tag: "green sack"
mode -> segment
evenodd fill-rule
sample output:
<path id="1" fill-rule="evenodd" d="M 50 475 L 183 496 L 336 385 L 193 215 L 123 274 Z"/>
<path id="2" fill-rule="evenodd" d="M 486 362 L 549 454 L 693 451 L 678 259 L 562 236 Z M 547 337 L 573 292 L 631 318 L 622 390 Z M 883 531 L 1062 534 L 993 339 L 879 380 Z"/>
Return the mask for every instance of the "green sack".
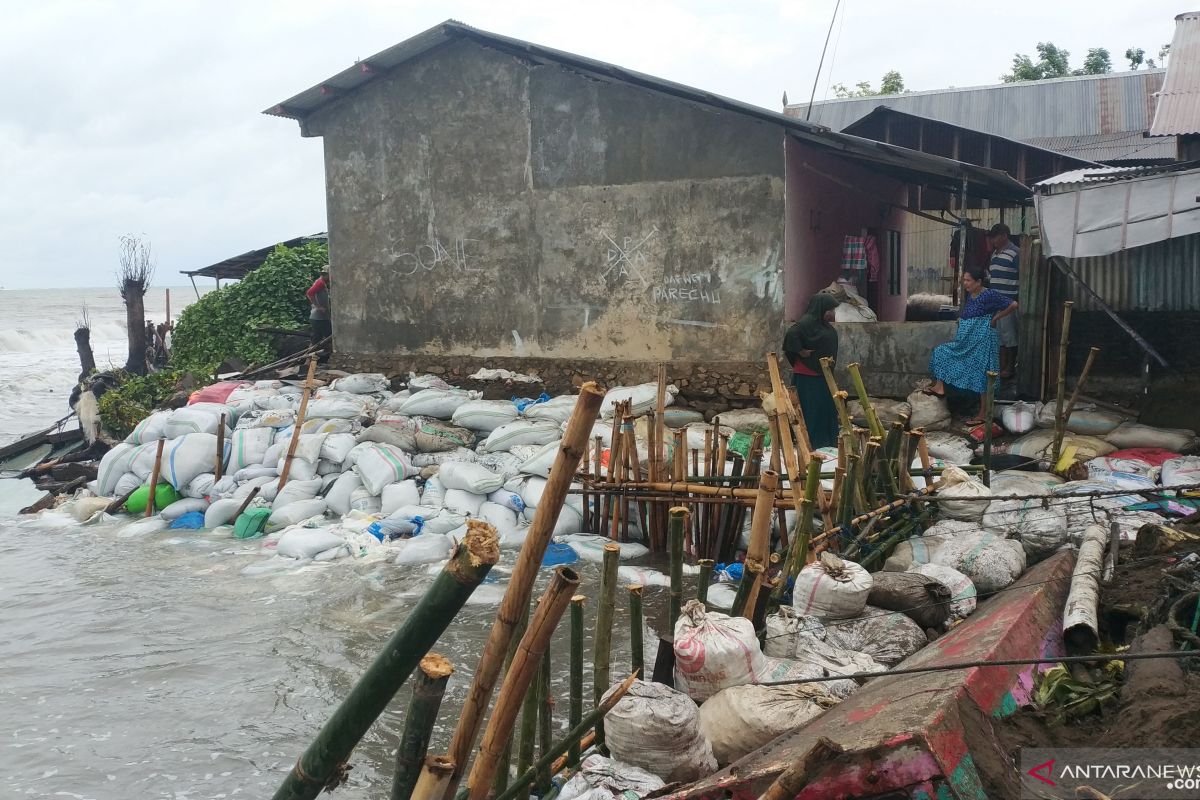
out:
<path id="1" fill-rule="evenodd" d="M 254 538 L 262 534 L 264 529 L 271 514 L 271 508 L 260 507 L 250 509 L 239 516 L 235 522 L 233 536 L 238 539 L 247 539 Z"/>
<path id="2" fill-rule="evenodd" d="M 748 460 L 752 435 L 744 432 L 737 432 L 729 439 L 728 450 L 732 453 L 736 453 L 744 460 Z M 771 439 L 769 433 L 764 433 L 763 438 L 762 447 L 764 452 L 768 451 L 771 445 Z"/>
<path id="3" fill-rule="evenodd" d="M 149 483 L 134 491 L 127 500 L 124 506 L 125 510 L 132 514 L 142 514 L 146 509 L 150 493 Z M 170 483 L 161 482 L 156 485 L 155 498 L 155 507 L 156 511 L 164 508 L 179 499 L 179 495 Z"/>

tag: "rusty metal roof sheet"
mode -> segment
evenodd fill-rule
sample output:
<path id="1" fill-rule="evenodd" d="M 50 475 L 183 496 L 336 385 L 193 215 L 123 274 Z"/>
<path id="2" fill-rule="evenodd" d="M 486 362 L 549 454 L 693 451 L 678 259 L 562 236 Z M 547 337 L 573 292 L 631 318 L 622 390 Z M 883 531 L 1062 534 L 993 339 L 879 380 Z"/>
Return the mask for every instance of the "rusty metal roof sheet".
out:
<path id="1" fill-rule="evenodd" d="M 1172 42 L 1166 79 L 1160 92 L 1158 106 L 1150 130 L 1150 136 L 1194 134 L 1200 133 L 1200 12 L 1188 12 L 1176 16 L 1176 28 Z"/>
<path id="2" fill-rule="evenodd" d="M 324 231 L 313 235 L 297 237 L 226 259 L 218 263 L 194 270 L 185 270 L 180 272 L 192 278 L 199 276 L 216 278 L 218 280 L 240 280 L 250 272 L 260 267 L 275 249 L 280 246 L 291 248 L 314 242 L 325 242 L 329 239 Z"/>
<path id="3" fill-rule="evenodd" d="M 1071 136 L 1037 137 L 1026 140 L 1026 143 L 1096 162 L 1128 162 L 1173 161 L 1176 155 L 1176 137 L 1163 137 L 1149 138 L 1142 130 L 1113 133 Z"/>

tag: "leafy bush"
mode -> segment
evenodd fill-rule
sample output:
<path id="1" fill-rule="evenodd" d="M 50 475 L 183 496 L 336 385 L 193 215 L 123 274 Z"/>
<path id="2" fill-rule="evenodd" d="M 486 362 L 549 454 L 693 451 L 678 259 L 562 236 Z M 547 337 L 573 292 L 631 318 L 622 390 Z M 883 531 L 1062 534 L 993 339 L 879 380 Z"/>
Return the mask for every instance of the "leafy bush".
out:
<path id="1" fill-rule="evenodd" d="M 329 259 L 327 245 L 320 243 L 310 243 L 296 248 L 278 247 L 257 270 L 249 273 L 243 280 L 207 294 L 183 310 L 172 336 L 172 366 L 210 375 L 222 361 L 233 358 L 249 363 L 265 363 L 274 359 L 270 336 L 256 331 L 259 326 L 301 330 L 308 324 L 309 306 L 305 293 Z"/>
<path id="2" fill-rule="evenodd" d="M 185 373 L 181 370 L 165 370 L 142 376 L 135 376 L 122 370 L 115 373 L 121 383 L 118 388 L 110 390 L 101 396 L 98 402 L 102 426 L 116 437 L 125 438 L 140 421 L 161 407 L 176 393 L 178 383 Z M 195 384 L 195 388 L 201 388 L 204 384 L 202 376 Z"/>

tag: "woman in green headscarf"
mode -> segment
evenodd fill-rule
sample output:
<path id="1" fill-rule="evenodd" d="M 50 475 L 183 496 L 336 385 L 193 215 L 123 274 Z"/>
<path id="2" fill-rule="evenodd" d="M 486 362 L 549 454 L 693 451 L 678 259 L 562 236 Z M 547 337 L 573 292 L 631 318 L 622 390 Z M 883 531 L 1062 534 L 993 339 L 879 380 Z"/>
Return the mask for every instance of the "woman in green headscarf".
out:
<path id="1" fill-rule="evenodd" d="M 838 349 L 838 336 L 831 324 L 834 318 L 834 310 L 840 302 L 829 293 L 818 293 L 811 298 L 806 313 L 787 331 L 782 348 L 793 370 L 793 380 L 805 419 L 811 444 L 815 448 L 837 446 L 838 422 L 833 400 L 823 375 L 820 359 L 824 357 L 836 358 Z"/>

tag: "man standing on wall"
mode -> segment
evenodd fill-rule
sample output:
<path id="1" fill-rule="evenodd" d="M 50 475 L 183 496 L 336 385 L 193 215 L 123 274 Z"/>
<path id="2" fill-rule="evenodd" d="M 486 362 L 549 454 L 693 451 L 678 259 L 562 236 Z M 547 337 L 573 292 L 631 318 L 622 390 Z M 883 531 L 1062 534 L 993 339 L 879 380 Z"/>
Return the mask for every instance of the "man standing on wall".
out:
<path id="1" fill-rule="evenodd" d="M 1020 251 L 1010 240 L 1011 230 L 1003 223 L 998 223 L 989 230 L 988 241 L 992 249 L 989 265 L 989 287 L 1014 302 L 1018 301 Z M 996 325 L 1000 346 L 1000 376 L 1005 379 L 1013 377 L 1019 342 L 1018 327 L 1018 314 L 1010 314 L 997 320 Z"/>
<path id="2" fill-rule="evenodd" d="M 330 339 L 332 335 L 330 308 L 330 290 L 331 286 L 329 269 L 327 265 L 321 269 L 318 278 L 307 291 L 306 295 L 310 303 L 311 344 L 316 345 Z M 327 343 L 323 349 L 320 359 L 323 363 L 327 359 L 331 349 L 331 343 Z"/>

